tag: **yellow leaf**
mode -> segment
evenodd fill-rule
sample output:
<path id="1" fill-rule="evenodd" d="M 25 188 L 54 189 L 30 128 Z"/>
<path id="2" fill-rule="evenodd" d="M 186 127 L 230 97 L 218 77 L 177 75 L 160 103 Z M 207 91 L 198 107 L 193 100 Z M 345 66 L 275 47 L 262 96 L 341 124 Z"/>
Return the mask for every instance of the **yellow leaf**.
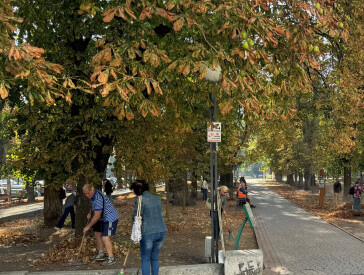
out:
<path id="1" fill-rule="evenodd" d="M 128 7 L 125 7 L 125 11 L 134 19 L 137 19 L 134 14 L 132 10 Z"/>
<path id="2" fill-rule="evenodd" d="M 70 79 L 68 79 L 68 84 L 71 88 L 75 88 L 76 87 L 72 80 Z"/>
<path id="3" fill-rule="evenodd" d="M 102 72 L 98 77 L 98 81 L 101 83 L 106 83 L 108 80 L 108 74 L 104 72 Z"/>
<path id="4" fill-rule="evenodd" d="M 190 72 L 190 65 L 188 64 L 186 64 L 183 69 L 182 73 L 186 75 Z"/>
<path id="5" fill-rule="evenodd" d="M 72 95 L 68 92 L 66 96 L 65 97 L 66 102 L 69 102 L 67 103 L 72 104 L 71 96 Z"/>
<path id="6" fill-rule="evenodd" d="M 51 96 L 49 92 L 48 91 L 45 98 L 45 102 L 46 100 L 47 104 L 52 105 L 56 102 L 55 101 L 52 96 Z"/>
<path id="7" fill-rule="evenodd" d="M 148 80 L 146 80 L 145 83 L 147 90 L 148 95 L 151 94 L 152 90 L 150 84 Z"/>
<path id="8" fill-rule="evenodd" d="M 112 70 L 114 69 L 110 70 L 110 74 L 113 76 L 116 81 L 117 77 L 117 76 L 114 70 Z"/>
<path id="9" fill-rule="evenodd" d="M 163 93 L 160 87 L 158 82 L 156 81 L 152 81 L 153 89 L 154 87 L 155 92 L 161 95 L 163 94 Z"/>
<path id="10" fill-rule="evenodd" d="M 171 1 L 167 3 L 167 9 L 169 10 L 173 9 L 173 8 L 175 5 L 175 3 Z"/>
<path id="11" fill-rule="evenodd" d="M 130 113 L 126 113 L 126 117 L 129 121 L 130 120 L 134 118 L 134 114 L 129 112 Z"/>
<path id="12" fill-rule="evenodd" d="M 130 91 L 134 94 L 136 94 L 136 91 L 132 85 L 128 83 L 126 83 L 127 86 Z"/>
<path id="13" fill-rule="evenodd" d="M 2 83 L 0 86 L 0 95 L 2 99 L 4 99 L 8 97 L 8 91 L 4 85 Z"/>

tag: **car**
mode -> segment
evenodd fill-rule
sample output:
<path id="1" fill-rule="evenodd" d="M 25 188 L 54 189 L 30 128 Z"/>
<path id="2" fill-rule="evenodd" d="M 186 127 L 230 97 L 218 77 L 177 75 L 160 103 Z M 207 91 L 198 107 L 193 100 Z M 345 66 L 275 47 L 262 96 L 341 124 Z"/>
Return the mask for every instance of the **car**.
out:
<path id="1" fill-rule="evenodd" d="M 12 198 L 24 199 L 25 198 L 27 194 L 26 190 L 25 185 L 13 185 L 11 188 L 11 192 Z"/>

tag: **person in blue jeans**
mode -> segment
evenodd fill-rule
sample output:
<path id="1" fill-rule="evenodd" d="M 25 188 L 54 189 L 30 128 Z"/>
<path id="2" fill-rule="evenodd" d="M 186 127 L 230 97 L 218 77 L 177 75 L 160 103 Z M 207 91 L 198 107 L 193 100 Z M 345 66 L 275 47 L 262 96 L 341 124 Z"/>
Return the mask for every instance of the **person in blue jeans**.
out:
<path id="1" fill-rule="evenodd" d="M 142 222 L 142 238 L 140 242 L 141 259 L 142 275 L 150 275 L 150 270 L 152 275 L 157 275 L 159 272 L 159 253 L 165 237 L 167 229 L 162 217 L 161 199 L 157 196 L 153 195 L 149 192 L 149 185 L 143 180 L 138 180 L 132 184 L 130 188 L 137 196 L 142 196 L 141 210 Z M 132 217 L 133 221 L 137 213 L 138 204 L 136 199 L 134 210 Z"/>
<path id="2" fill-rule="evenodd" d="M 66 219 L 69 214 L 71 215 L 72 229 L 76 228 L 75 227 L 75 217 L 74 206 L 76 198 L 76 193 L 75 191 L 69 196 L 68 196 L 65 202 L 64 209 L 65 209 L 63 214 L 61 218 L 59 220 L 55 228 L 54 226 L 54 229 L 58 231 L 59 230 L 62 228 Z"/>

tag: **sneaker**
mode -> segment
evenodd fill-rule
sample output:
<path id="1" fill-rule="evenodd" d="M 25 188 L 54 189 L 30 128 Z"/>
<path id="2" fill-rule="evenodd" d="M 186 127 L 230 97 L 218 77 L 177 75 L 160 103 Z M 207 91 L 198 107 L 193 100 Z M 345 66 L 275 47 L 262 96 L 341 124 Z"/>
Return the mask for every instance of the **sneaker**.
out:
<path id="1" fill-rule="evenodd" d="M 110 257 L 103 262 L 100 264 L 106 266 L 107 265 L 111 265 L 115 263 L 115 261 L 114 257 Z"/>
<path id="2" fill-rule="evenodd" d="M 57 231 L 58 231 L 62 228 L 56 227 L 53 228 Z"/>
<path id="3" fill-rule="evenodd" d="M 90 260 L 103 261 L 107 258 L 106 257 L 105 254 L 100 254 L 101 253 L 97 254 L 97 255 L 90 258 Z"/>

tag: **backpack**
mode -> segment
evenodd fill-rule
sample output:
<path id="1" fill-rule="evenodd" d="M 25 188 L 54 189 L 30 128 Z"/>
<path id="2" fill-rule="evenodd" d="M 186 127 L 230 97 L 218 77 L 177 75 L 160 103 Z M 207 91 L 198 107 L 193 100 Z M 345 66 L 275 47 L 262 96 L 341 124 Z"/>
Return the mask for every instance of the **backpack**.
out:
<path id="1" fill-rule="evenodd" d="M 348 194 L 350 195 L 354 195 L 355 191 L 354 186 L 351 186 L 349 189 Z"/>

